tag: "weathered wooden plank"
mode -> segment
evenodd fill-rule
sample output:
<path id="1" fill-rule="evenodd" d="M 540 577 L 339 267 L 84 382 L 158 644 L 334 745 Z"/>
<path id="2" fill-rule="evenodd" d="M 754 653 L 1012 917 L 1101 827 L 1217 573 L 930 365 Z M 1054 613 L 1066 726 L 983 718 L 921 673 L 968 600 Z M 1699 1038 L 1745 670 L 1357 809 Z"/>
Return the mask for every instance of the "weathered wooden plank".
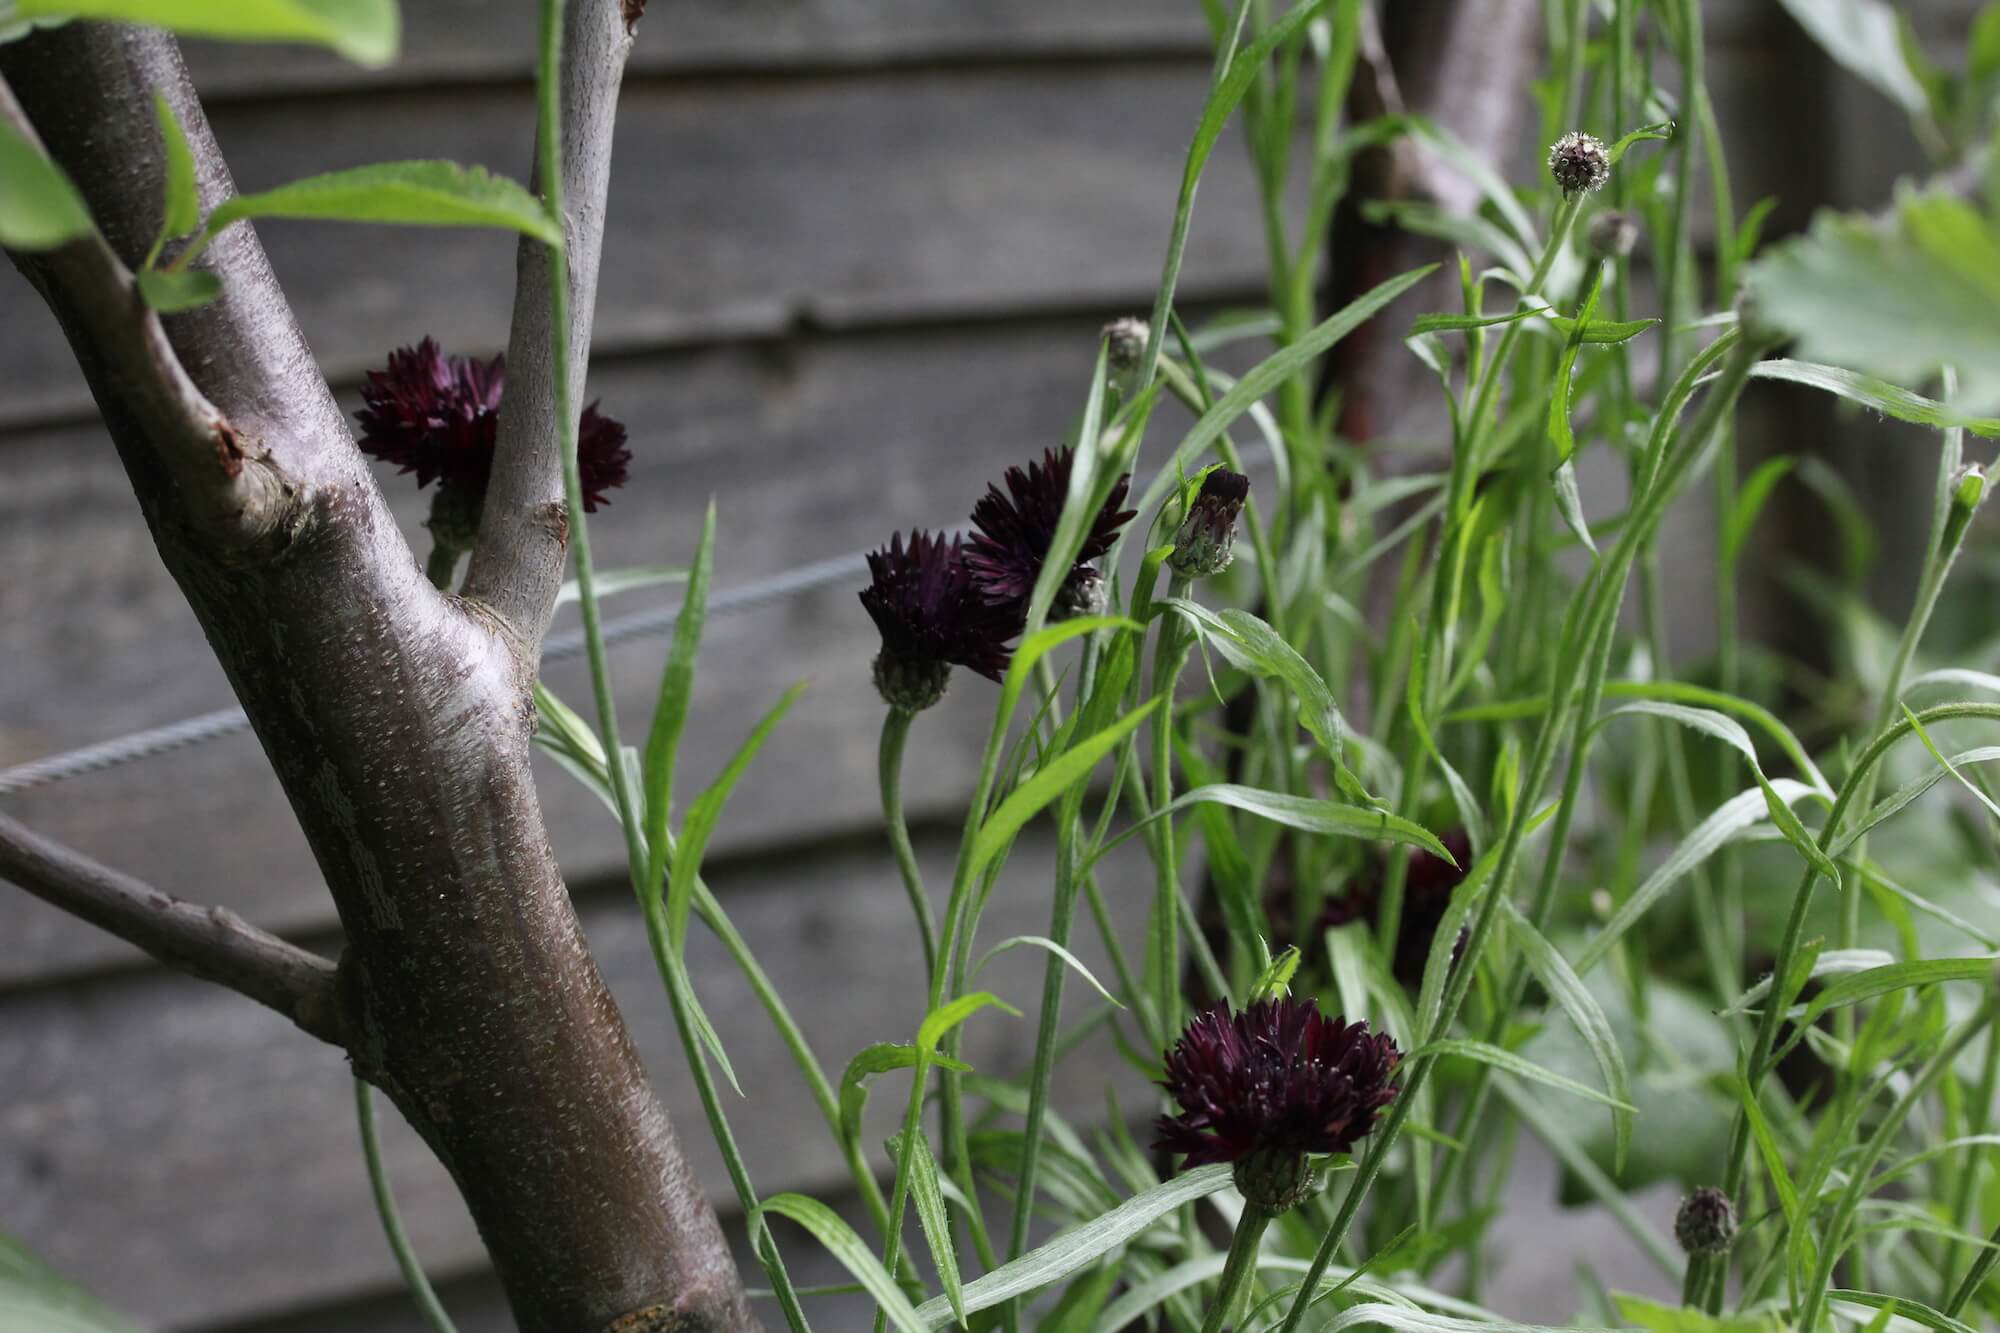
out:
<path id="1" fill-rule="evenodd" d="M 978 0 L 941 6 L 926 0 L 743 0 L 721 7 L 661 2 L 651 6 L 638 28 L 627 76 L 696 72 L 866 68 L 920 62 L 982 62 L 1125 57 L 1153 53 L 1202 54 L 1208 47 L 1208 29 L 1199 9 L 1173 0 L 1111 0 L 1081 7 L 1058 0 Z M 363 70 L 328 54 L 297 47 L 242 48 L 204 42 L 187 44 L 197 85 L 210 100 L 293 95 L 300 91 L 532 77 L 535 36 L 533 6 L 493 6 L 474 0 L 428 0 L 404 6 L 404 51 L 396 64 L 382 71 Z"/>
<path id="2" fill-rule="evenodd" d="M 995 329 L 812 340 L 784 349 L 741 347 L 599 366 L 591 389 L 633 426 L 634 480 L 593 524 L 599 560 L 610 567 L 687 559 L 707 496 L 717 496 L 721 525 L 717 590 L 884 540 L 891 528 L 961 524 L 986 480 L 1062 436 L 1081 401 L 1097 330 L 1095 318 Z M 7 461 L 24 481 L 0 490 L 0 617 L 9 649 L 0 682 L 0 763 L 18 761 L 229 704 L 230 695 L 203 637 L 156 559 L 106 442 L 77 429 L 14 444 Z M 795 679 L 814 682 L 742 783 L 718 837 L 724 851 L 838 832 L 877 819 L 874 769 L 882 706 L 868 678 L 876 632 L 854 599 L 855 581 L 710 623 L 682 771 L 690 784 L 718 771 L 757 716 Z M 293 931 L 324 927 L 329 904 L 257 744 L 243 735 L 8 800 L 12 815 L 190 898 L 227 903 L 263 925 Z M 910 802 L 918 815 L 948 813 L 964 793 L 991 714 L 992 686 L 963 672 L 948 699 L 919 722 L 912 737 Z M 0 987 L 59 970 L 132 957 L 131 951 L 24 894 L 1 891 L 0 913 Z M 541 786 L 558 846 L 573 874 L 610 869 L 620 862 L 595 801 L 551 764 Z M 614 662 L 628 734 L 642 737 L 666 643 L 657 637 L 617 647 Z M 404 477 L 384 479 L 414 542 L 426 502 Z M 550 667 L 551 687 L 583 707 L 590 695 L 579 663 Z M 1157 416 L 1156 450 L 1172 439 L 1184 414 L 1169 407 Z M 678 595 L 661 589 L 614 601 L 613 610 L 657 605 Z"/>
<path id="3" fill-rule="evenodd" d="M 1194 59 L 1157 65 L 903 73 L 867 80 L 632 82 L 623 96 L 597 319 L 600 354 L 746 337 L 783 338 L 803 326 L 838 328 L 1058 310 L 1116 311 L 1150 302 L 1168 235 L 1186 143 L 1205 95 L 1207 64 Z M 259 229 L 315 353 L 336 379 L 355 380 L 393 346 L 429 332 L 454 349 L 503 347 L 514 282 L 513 239 L 498 233 L 273 222 Z M 528 89 L 511 85 L 449 92 L 401 91 L 322 102 L 311 99 L 217 107 L 213 126 L 242 189 L 263 189 L 314 171 L 410 156 L 450 157 L 525 176 L 533 119 Z M 1184 287 L 1193 296 L 1256 294 L 1265 274 L 1259 216 L 1242 153 L 1231 143 L 1210 168 L 1187 253 Z M 88 411 L 78 375 L 33 293 L 9 270 L 0 294 L 0 425 Z"/>
<path id="4" fill-rule="evenodd" d="M 394 1281 L 362 1173 L 344 1061 L 253 1004 L 201 984 L 149 973 L 0 1002 L 0 1227 L 150 1326 L 185 1328 L 332 1301 Z M 713 886 L 770 971 L 834 1079 L 850 1056 L 872 1041 L 907 1039 L 921 1013 L 923 985 L 906 901 L 884 844 L 870 841 L 812 849 L 782 860 L 714 870 Z M 746 1096 L 723 1092 L 733 1126 L 761 1189 L 829 1189 L 845 1172 L 794 1067 L 735 968 L 698 927 L 689 951 L 696 987 L 725 1042 Z M 616 891 L 585 902 L 585 928 L 702 1178 L 720 1200 L 730 1191 L 679 1052 L 635 907 Z M 386 1105 L 387 1147 L 399 1203 L 417 1251 L 443 1274 L 479 1265 L 476 1236 L 447 1176 Z M 1023 840 L 991 901 L 982 940 L 1046 930 L 1051 840 L 1035 833 Z M 1103 1080 L 1117 1078 L 1128 1105 L 1145 1105 L 1142 1083 L 1106 1047 L 1066 1064 L 1064 1105 L 1080 1117 L 1100 1114 Z M 1034 1028 L 996 1012 L 967 1025 L 969 1056 L 979 1067 L 1011 1072 L 1026 1064 Z M 1038 992 L 1042 955 L 1023 949 L 998 958 L 979 981 L 1027 1007 Z M 1145 908 L 1143 863 L 1128 859 L 1111 868 L 1107 888 L 1131 948 Z M 896 1121 L 901 1085 L 888 1077 L 869 1114 L 871 1160 L 888 1161 L 878 1145 Z M 948 883 L 955 836 L 919 839 L 930 883 Z M 1081 931 L 1080 950 L 1098 966 L 1094 936 Z"/>

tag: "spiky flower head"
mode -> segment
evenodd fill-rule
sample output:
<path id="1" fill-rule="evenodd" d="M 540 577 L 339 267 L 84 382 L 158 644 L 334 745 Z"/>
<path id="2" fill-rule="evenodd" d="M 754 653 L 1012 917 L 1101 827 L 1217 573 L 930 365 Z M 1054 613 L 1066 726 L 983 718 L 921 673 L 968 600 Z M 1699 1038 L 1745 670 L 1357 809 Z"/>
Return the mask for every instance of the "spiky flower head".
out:
<path id="1" fill-rule="evenodd" d="M 1548 168 L 1567 198 L 1597 190 L 1607 181 L 1610 169 L 1609 156 L 1602 142 L 1592 135 L 1579 131 L 1572 131 L 1559 138 L 1549 149 Z"/>
<path id="2" fill-rule="evenodd" d="M 1420 988 L 1435 936 L 1470 863 L 1470 842 L 1463 828 L 1446 831 L 1440 838 L 1456 865 L 1420 848 L 1411 852 L 1405 882 L 1392 969 L 1397 979 L 1410 989 Z M 1375 922 L 1379 916 L 1384 881 L 1388 868 L 1387 855 L 1382 855 L 1339 896 L 1327 900 L 1313 933 L 1316 939 L 1329 929 L 1356 921 Z M 1466 941 L 1466 931 L 1460 930 L 1455 947 L 1454 962 Z"/>
<path id="3" fill-rule="evenodd" d="M 1186 1155 L 1186 1166 L 1225 1162 L 1233 1165 L 1236 1184 L 1248 1201 L 1273 1213 L 1289 1210 L 1311 1191 L 1306 1155 L 1347 1152 L 1373 1129 L 1381 1111 L 1399 1091 L 1391 1081 L 1402 1055 L 1390 1036 L 1371 1032 L 1366 1024 L 1321 1016 L 1314 999 L 1285 998 L 1260 1001 L 1234 1014 L 1225 999 L 1196 1016 L 1166 1055 L 1164 1086 L 1181 1108 L 1179 1115 L 1162 1115 L 1156 1123 L 1155 1150 Z"/>
<path id="4" fill-rule="evenodd" d="M 1685 1251 L 1692 1255 L 1716 1255 L 1728 1250 L 1736 1230 L 1737 1220 L 1731 1199 L 1719 1189 L 1701 1185 L 1683 1200 L 1676 1216 L 1674 1227 L 1676 1237 Z"/>
<path id="5" fill-rule="evenodd" d="M 1232 561 L 1236 522 L 1249 493 L 1249 480 L 1245 475 L 1217 467 L 1203 478 L 1201 489 L 1182 520 L 1175 536 L 1175 548 L 1166 561 L 1177 574 L 1190 578 L 1204 578 L 1223 572 Z"/>
<path id="6" fill-rule="evenodd" d="M 991 604 L 1014 607 L 1024 614 L 1055 533 L 1069 487 L 1075 452 L 1069 447 L 1045 451 L 1039 464 L 1030 460 L 1025 469 L 1011 466 L 1004 474 L 1006 493 L 992 484 L 970 514 L 974 529 L 965 546 L 965 561 L 980 595 Z M 1082 546 L 1054 601 L 1053 614 L 1058 620 L 1103 609 L 1103 577 L 1095 562 L 1108 552 L 1119 531 L 1137 512 L 1121 509 L 1131 478 L 1121 476 L 1093 519 Z"/>
<path id="7" fill-rule="evenodd" d="M 477 513 L 491 469 L 505 379 L 504 356 L 489 360 L 445 355 L 428 336 L 416 346 L 391 351 L 384 369 L 367 373 L 362 392 L 364 406 L 357 414 L 362 452 L 415 474 L 420 488 L 437 481 L 443 490 L 457 492 L 447 509 Z M 586 511 L 608 503 L 606 492 L 625 483 L 630 457 L 625 426 L 600 412 L 595 401 L 583 410 L 579 425 L 578 448 Z"/>
<path id="8" fill-rule="evenodd" d="M 1640 232 L 1637 220 L 1629 213 L 1614 209 L 1597 213 L 1589 221 L 1585 240 L 1592 255 L 1600 259 L 1612 259 L 1628 257 L 1636 247 Z"/>
<path id="9" fill-rule="evenodd" d="M 892 535 L 889 545 L 866 557 L 873 581 L 858 596 L 881 633 L 882 647 L 874 663 L 874 680 L 887 703 L 908 712 L 922 711 L 943 697 L 952 665 L 964 666 L 998 682 L 1011 656 L 1006 641 L 1021 629 L 1021 612 L 1015 607 L 990 605 L 975 589 L 959 538 L 913 529 L 906 542 L 901 534 Z"/>

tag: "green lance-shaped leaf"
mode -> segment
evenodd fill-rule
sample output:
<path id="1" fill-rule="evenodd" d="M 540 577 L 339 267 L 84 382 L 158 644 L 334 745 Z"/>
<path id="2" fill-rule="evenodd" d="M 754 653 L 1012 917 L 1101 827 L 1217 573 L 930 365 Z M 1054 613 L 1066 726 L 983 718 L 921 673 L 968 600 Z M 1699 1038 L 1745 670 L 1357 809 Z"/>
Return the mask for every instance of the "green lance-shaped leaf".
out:
<path id="1" fill-rule="evenodd" d="M 136 1333 L 135 1327 L 51 1269 L 12 1240 L 0 1234 L 0 1329 L 10 1333 Z"/>
<path id="2" fill-rule="evenodd" d="M 235 221 L 248 218 L 290 218 L 407 225 L 491 227 L 517 231 L 554 246 L 563 243 L 561 231 L 537 198 L 516 182 L 483 169 L 435 159 L 376 164 L 314 176 L 266 191 L 232 198 L 212 211 L 203 234 L 211 237 Z"/>
<path id="3" fill-rule="evenodd" d="M 784 1193 L 768 1198 L 755 1209 L 758 1222 L 772 1213 L 787 1217 L 805 1227 L 823 1247 L 853 1275 L 900 1333 L 926 1333 L 931 1326 L 922 1321 L 888 1271 L 847 1223 L 823 1204 L 802 1194 Z"/>
<path id="4" fill-rule="evenodd" d="M 34 145 L 0 121 L 0 247 L 27 252 L 49 250 L 90 233 L 93 225 L 85 204 L 64 173 Z"/>
<path id="5" fill-rule="evenodd" d="M 182 35 L 246 42 L 293 42 L 327 47 L 360 65 L 383 66 L 396 59 L 400 38 L 400 18 L 396 0 L 14 0 L 0 3 L 0 26 L 17 19 L 80 18 L 161 26 Z"/>
<path id="6" fill-rule="evenodd" d="M 1607 1096 L 1616 1104 L 1611 1109 L 1614 1138 L 1614 1173 L 1622 1173 L 1632 1137 L 1631 1085 L 1623 1054 L 1608 1019 L 1590 991 L 1554 946 L 1510 903 L 1502 901 L 1508 922 L 1530 968 L 1569 1018 L 1599 1068 Z"/>

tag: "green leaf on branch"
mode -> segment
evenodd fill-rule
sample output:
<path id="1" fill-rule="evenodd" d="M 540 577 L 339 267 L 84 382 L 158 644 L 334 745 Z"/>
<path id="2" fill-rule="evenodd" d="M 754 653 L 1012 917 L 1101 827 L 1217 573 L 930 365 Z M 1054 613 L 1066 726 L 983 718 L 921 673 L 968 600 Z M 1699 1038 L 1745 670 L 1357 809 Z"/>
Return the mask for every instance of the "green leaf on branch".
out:
<path id="1" fill-rule="evenodd" d="M 218 298 L 223 290 L 220 276 L 208 270 L 189 270 L 175 273 L 146 268 L 135 275 L 136 285 L 147 306 L 160 314 L 171 314 L 201 307 Z"/>
<path id="2" fill-rule="evenodd" d="M 65 174 L 34 145 L 4 123 L 0 123 L 0 247 L 27 252 L 49 250 L 90 233 L 93 225 L 86 206 Z"/>
<path id="3" fill-rule="evenodd" d="M 0 24 L 16 19 L 53 19 L 80 18 L 160 26 L 182 35 L 248 42 L 294 42 L 326 47 L 363 66 L 383 66 L 396 59 L 400 41 L 400 18 L 396 0 L 13 0 L 12 6 L 0 7 Z"/>
<path id="4" fill-rule="evenodd" d="M 156 91 L 154 95 L 155 112 L 162 138 L 164 173 L 161 242 L 185 235 L 195 230 L 199 223 L 199 207 L 193 155 L 184 131 L 165 96 Z"/>
<path id="5" fill-rule="evenodd" d="M 535 197 L 514 180 L 448 161 L 418 160 L 375 164 L 311 177 L 259 193 L 236 196 L 214 209 L 203 234 L 210 237 L 240 219 L 275 217 L 404 225 L 490 227 L 517 231 L 553 246 L 562 244 L 561 230 Z"/>

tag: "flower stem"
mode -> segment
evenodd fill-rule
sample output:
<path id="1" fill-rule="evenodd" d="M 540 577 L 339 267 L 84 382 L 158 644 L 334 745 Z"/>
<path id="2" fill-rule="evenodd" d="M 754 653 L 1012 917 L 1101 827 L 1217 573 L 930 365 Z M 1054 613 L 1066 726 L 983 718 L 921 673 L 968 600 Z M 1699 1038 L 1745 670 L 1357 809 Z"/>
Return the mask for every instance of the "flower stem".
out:
<path id="1" fill-rule="evenodd" d="M 1273 1218 L 1272 1214 L 1254 1204 L 1247 1203 L 1237 1222 L 1221 1277 L 1219 1290 L 1202 1326 L 1202 1333 L 1219 1333 L 1231 1325 L 1244 1304 L 1253 1284 L 1262 1235 Z"/>
<path id="2" fill-rule="evenodd" d="M 392 1193 L 381 1153 L 372 1086 L 357 1077 L 354 1081 L 356 1113 L 368 1176 L 375 1203 L 387 1241 L 415 1304 L 432 1333 L 456 1333 L 456 1329 L 423 1271 L 403 1227 Z"/>
<path id="3" fill-rule="evenodd" d="M 458 549 L 444 543 L 433 543 L 425 567 L 426 576 L 433 585 L 442 591 L 450 592 L 455 579 L 460 553 Z"/>
<path id="4" fill-rule="evenodd" d="M 1180 900 L 1180 885 L 1172 815 L 1164 813 L 1172 798 L 1172 765 L 1173 699 L 1185 650 L 1180 638 L 1178 621 L 1171 612 L 1162 616 L 1156 645 L 1152 687 L 1154 695 L 1167 701 L 1155 713 L 1152 729 L 1152 810 L 1158 814 L 1154 844 L 1157 892 L 1153 918 L 1154 960 L 1157 1014 L 1163 1030 L 1171 1034 L 1180 1027 L 1180 978 L 1178 932 Z M 1192 580 L 1177 573 L 1170 583 L 1169 598 L 1182 599 L 1188 596 Z"/>
<path id="5" fill-rule="evenodd" d="M 878 759 L 881 800 L 885 822 L 899 871 L 920 933 L 926 976 L 936 970 L 935 927 L 930 906 L 908 832 L 901 793 L 901 770 L 904 751 L 914 714 L 904 709 L 891 707 L 884 720 Z"/>

